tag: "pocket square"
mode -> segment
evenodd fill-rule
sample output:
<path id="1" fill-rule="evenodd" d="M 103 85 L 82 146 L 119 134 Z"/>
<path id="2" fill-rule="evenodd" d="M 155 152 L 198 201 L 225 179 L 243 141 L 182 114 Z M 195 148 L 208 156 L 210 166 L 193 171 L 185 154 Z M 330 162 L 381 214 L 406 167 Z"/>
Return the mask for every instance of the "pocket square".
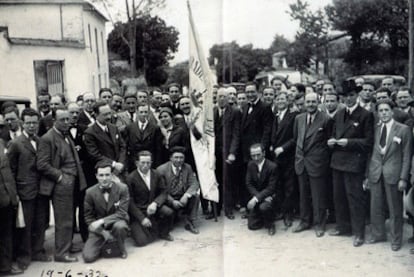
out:
<path id="1" fill-rule="evenodd" d="M 359 125 L 359 123 L 358 122 L 354 122 L 353 125 L 354 127 L 358 127 Z"/>
<path id="2" fill-rule="evenodd" d="M 401 138 L 399 137 L 394 136 L 393 138 L 393 142 L 397 142 L 395 143 L 399 144 L 401 143 Z"/>
<path id="3" fill-rule="evenodd" d="M 322 127 L 317 130 L 319 131 L 323 131 L 323 128 Z"/>
<path id="4" fill-rule="evenodd" d="M 117 139 L 119 139 L 119 135 L 117 133 L 115 137 Z"/>

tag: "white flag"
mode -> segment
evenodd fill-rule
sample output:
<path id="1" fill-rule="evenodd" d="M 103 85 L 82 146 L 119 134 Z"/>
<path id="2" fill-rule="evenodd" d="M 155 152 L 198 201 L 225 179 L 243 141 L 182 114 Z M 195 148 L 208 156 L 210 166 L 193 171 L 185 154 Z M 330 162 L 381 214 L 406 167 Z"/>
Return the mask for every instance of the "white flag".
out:
<path id="1" fill-rule="evenodd" d="M 192 99 L 199 99 L 199 105 L 195 103 L 197 107 L 193 107 L 195 117 L 197 118 L 195 125 L 198 130 L 202 130 L 202 138 L 197 141 L 191 132 L 191 143 L 200 183 L 201 192 L 204 198 L 211 201 L 218 202 L 219 198 L 218 185 L 215 174 L 215 149 L 214 126 L 213 103 L 213 86 L 214 84 L 213 77 L 201 47 L 200 41 L 195 27 L 189 2 L 187 2 L 189 14 L 190 36 L 190 48 L 189 77 L 190 81 L 189 86 L 189 94 Z"/>

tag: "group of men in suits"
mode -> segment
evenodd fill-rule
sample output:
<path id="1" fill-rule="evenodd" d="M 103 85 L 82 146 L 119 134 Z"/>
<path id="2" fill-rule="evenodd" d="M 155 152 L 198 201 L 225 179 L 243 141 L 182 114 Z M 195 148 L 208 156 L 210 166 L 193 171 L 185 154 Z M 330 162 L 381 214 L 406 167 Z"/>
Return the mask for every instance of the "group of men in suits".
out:
<path id="1" fill-rule="evenodd" d="M 0 135 L 7 153 L 2 164 L 10 167 L 10 172 L 4 173 L 16 190 L 6 189 L 10 196 L 3 206 L 5 219 L 10 217 L 8 207 L 17 203 L 16 194 L 22 206 L 26 227 L 15 232 L 22 243 L 15 247 L 17 266 L 6 264 L 0 270 L 24 270 L 32 260 L 50 261 L 43 248 L 44 232 L 48 225 L 49 201 L 52 200 L 55 222 L 55 261 L 73 262 L 78 259 L 71 254 L 77 250 L 72 241 L 77 222 L 84 243 L 83 256 L 87 263 L 97 259 L 104 244 L 115 241 L 123 258 L 127 256 L 123 242 L 129 229 L 137 246 L 144 246 L 158 238 L 173 241 L 170 231 L 173 227 L 175 214 L 185 214 L 185 229 L 194 234 L 200 233 L 194 223 L 197 216 L 200 199 L 204 213 L 208 213 L 208 203 L 201 197 L 190 137 L 201 138 L 203 133 L 195 126 L 191 96 L 183 96 L 179 85 L 171 84 L 159 100 L 152 100 L 152 94 L 145 91 L 128 91 L 123 98 L 123 110 L 119 106 L 122 97 L 107 89 L 100 90 L 98 99 L 91 93 L 84 93 L 82 106 L 74 102 L 63 105 L 64 98 L 42 93 L 38 98 L 40 113 L 32 109 L 26 109 L 21 113 L 13 106 L 4 109 L 3 114 L 7 126 Z M 290 227 L 296 214 L 301 219 L 293 231 L 301 232 L 314 226 L 316 237 L 323 237 L 328 217 L 334 215 L 336 226 L 331 235 L 354 235 L 354 247 L 364 243 L 366 218 L 370 211 L 372 237 L 367 242 L 374 243 L 386 239 L 382 204 L 386 198 L 390 216 L 392 250 L 398 250 L 402 243 L 402 193 L 410 183 L 413 113 L 409 105 L 411 94 L 408 88 L 401 88 L 394 92 L 382 87 L 375 92 L 372 84 L 364 84 L 346 89 L 340 97 L 331 83 L 325 83 L 317 93 L 310 90 L 305 94 L 305 86 L 294 85 L 289 92 L 281 88 L 279 82 L 274 81 L 274 86 L 265 88 L 266 97 L 262 97 L 255 83 L 248 83 L 243 91 L 238 92 L 232 87 L 218 87 L 214 115 L 216 175 L 219 184 L 220 198 L 216 212 L 223 210 L 227 219 L 235 219 L 234 210 L 241 208 L 243 216 L 248 219 L 248 228 L 254 230 L 266 227 L 270 235 L 275 235 L 275 219 L 283 219 L 285 226 Z M 399 107 L 394 109 L 393 96 Z M 369 186 L 371 193 L 370 198 L 366 190 Z M 377 104 L 372 100 L 375 93 Z"/>

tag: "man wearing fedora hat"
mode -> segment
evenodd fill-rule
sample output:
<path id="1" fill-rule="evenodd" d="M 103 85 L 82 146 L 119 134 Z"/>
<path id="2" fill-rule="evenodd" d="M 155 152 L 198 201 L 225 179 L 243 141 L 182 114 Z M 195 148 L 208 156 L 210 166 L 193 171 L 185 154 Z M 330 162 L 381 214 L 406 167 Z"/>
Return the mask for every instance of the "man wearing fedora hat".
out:
<path id="1" fill-rule="evenodd" d="M 358 86 L 344 88 L 344 101 L 347 108 L 338 111 L 334 117 L 334 124 L 332 136 L 328 141 L 328 146 L 332 149 L 331 164 L 333 181 L 334 201 L 337 224 L 335 229 L 329 234 L 335 236 L 353 233 L 354 237 L 353 245 L 357 247 L 363 244 L 365 231 L 365 213 L 363 212 L 367 206 L 362 184 L 364 179 L 367 160 L 372 147 L 373 137 L 373 125 L 374 119 L 372 113 L 361 107 L 357 102 L 358 94 L 362 88 Z"/>

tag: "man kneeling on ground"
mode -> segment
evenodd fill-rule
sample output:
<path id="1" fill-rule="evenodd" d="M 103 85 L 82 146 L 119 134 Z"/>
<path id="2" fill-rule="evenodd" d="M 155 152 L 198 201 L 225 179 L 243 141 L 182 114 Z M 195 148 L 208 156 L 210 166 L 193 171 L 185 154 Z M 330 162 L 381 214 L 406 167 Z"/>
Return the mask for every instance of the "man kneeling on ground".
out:
<path id="1" fill-rule="evenodd" d="M 174 213 L 172 209 L 164 205 L 167 198 L 167 188 L 161 175 L 151 168 L 152 162 L 152 154 L 148 151 L 140 151 L 135 162 L 137 169 L 130 173 L 127 179 L 127 184 L 129 188 L 131 198 L 129 208 L 131 219 L 131 235 L 137 246 L 144 246 L 154 241 L 157 237 L 169 241 L 173 241 L 173 237 L 169 234 L 173 221 L 173 217 Z"/>
<path id="2" fill-rule="evenodd" d="M 123 259 L 127 258 L 127 253 L 125 249 L 124 241 L 127 235 L 129 218 L 128 214 L 129 200 L 129 194 L 128 187 L 113 176 L 111 163 L 105 162 L 98 162 L 96 166 L 96 177 L 99 183 L 86 190 L 84 206 L 84 211 L 85 221 L 88 226 L 89 232 L 89 237 L 85 244 L 83 251 L 83 255 L 84 261 L 88 263 L 93 262 L 99 258 L 102 247 L 108 242 L 115 240 L 120 251 Z"/>
<path id="3" fill-rule="evenodd" d="M 276 231 L 275 229 L 273 209 L 276 187 L 278 179 L 277 168 L 276 164 L 265 158 L 265 153 L 263 147 L 259 144 L 253 144 L 250 148 L 251 161 L 248 163 L 246 177 L 246 183 L 247 189 L 251 198 L 247 204 L 247 207 L 249 211 L 248 220 L 248 228 L 251 230 L 261 229 L 263 227 L 268 228 L 269 235 L 274 235 Z"/>
<path id="4" fill-rule="evenodd" d="M 167 197 L 167 205 L 176 211 L 183 210 L 186 215 L 186 222 L 185 229 L 194 234 L 198 234 L 199 230 L 194 226 L 194 221 L 197 217 L 197 213 L 200 199 L 198 194 L 199 184 L 193 171 L 190 165 L 184 162 L 185 156 L 185 148 L 183 147 L 177 146 L 170 149 L 170 161 L 161 165 L 157 168 L 157 172 L 162 175 L 167 185 L 170 194 Z"/>

